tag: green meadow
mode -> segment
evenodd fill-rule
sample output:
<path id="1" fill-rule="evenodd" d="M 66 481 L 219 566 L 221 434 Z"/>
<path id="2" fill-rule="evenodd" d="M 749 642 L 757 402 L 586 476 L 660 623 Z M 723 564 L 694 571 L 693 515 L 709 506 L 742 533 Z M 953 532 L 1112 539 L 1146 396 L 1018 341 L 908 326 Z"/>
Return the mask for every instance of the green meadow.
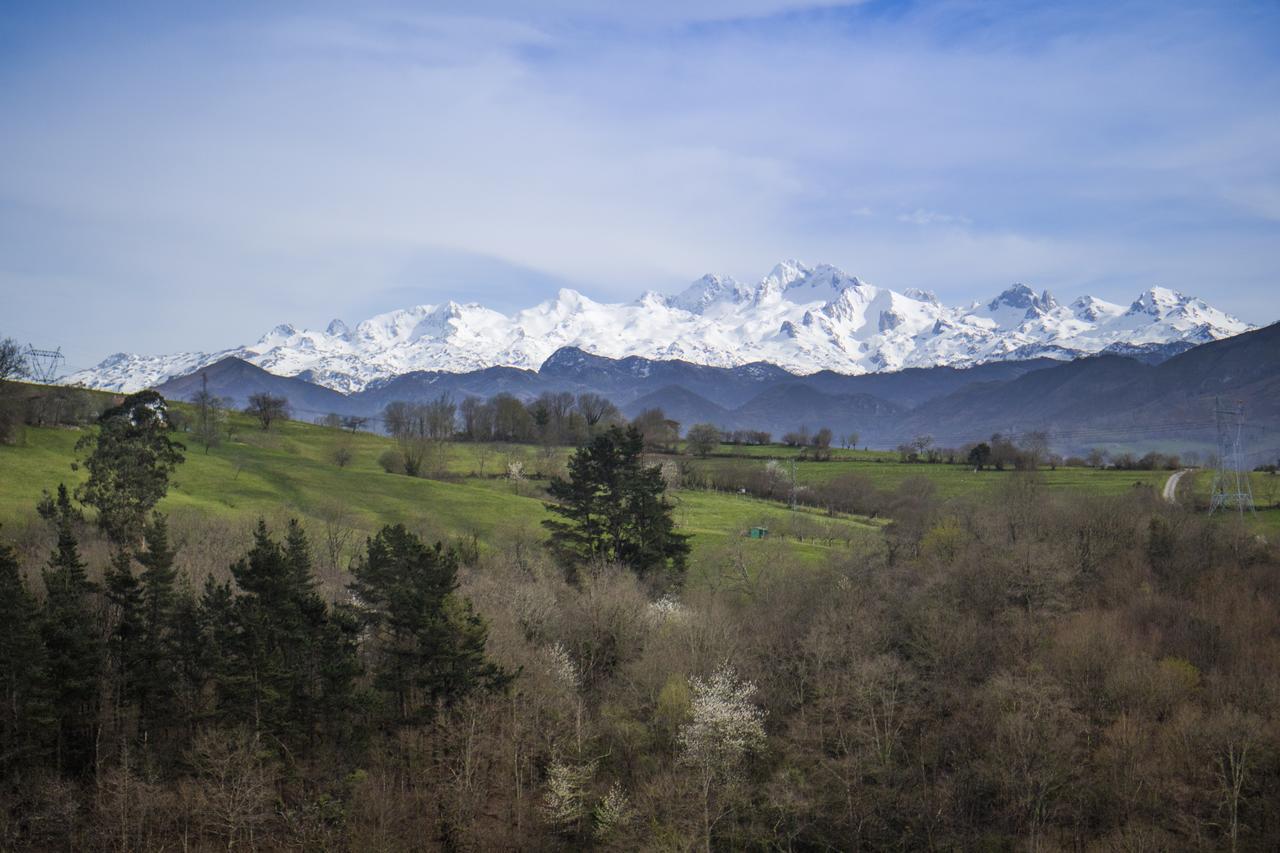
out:
<path id="1" fill-rule="evenodd" d="M 389 438 L 368 433 L 352 433 L 295 421 L 280 422 L 263 432 L 240 415 L 234 415 L 234 438 L 207 450 L 182 433 L 178 437 L 187 445 L 185 462 L 175 471 L 169 493 L 158 508 L 177 517 L 202 517 L 247 525 L 262 516 L 275 524 L 295 516 L 315 531 L 337 515 L 361 532 L 371 532 L 383 524 L 402 523 L 441 538 L 467 538 L 491 548 L 513 536 L 543 536 L 540 522 L 548 516 L 542 495 L 548 476 L 563 471 L 570 449 L 509 445 L 447 444 L 441 480 L 385 473 L 377 460 L 395 445 Z M 756 526 L 770 527 L 772 539 L 803 560 L 812 560 L 876 533 L 879 524 L 860 519 L 790 511 L 783 505 L 739 495 L 677 489 L 670 494 L 679 526 L 692 536 L 694 562 Z M 84 473 L 73 469 L 81 429 L 27 428 L 20 445 L 0 447 L 0 524 L 15 525 L 29 522 L 44 491 L 63 483 L 74 488 Z M 333 460 L 338 447 L 350 448 L 350 462 L 341 468 Z M 515 482 L 506 475 L 512 463 L 518 463 L 526 479 Z"/>
<path id="2" fill-rule="evenodd" d="M 160 509 L 177 517 L 204 518 L 244 528 L 262 516 L 274 525 L 296 516 L 317 531 L 337 517 L 362 535 L 388 523 L 402 523 L 435 537 L 467 539 L 486 547 L 503 547 L 514 538 L 541 539 L 545 517 L 544 488 L 551 475 L 563 474 L 571 448 L 504 444 L 447 443 L 435 465 L 437 479 L 413 478 L 384 472 L 378 459 L 395 445 L 389 438 L 364 432 L 353 433 L 297 421 L 278 422 L 265 432 L 243 415 L 231 415 L 232 437 L 207 451 L 185 433 L 178 436 L 188 447 Z M 669 493 L 680 529 L 692 536 L 694 577 L 707 577 L 707 565 L 749 558 L 765 562 L 783 553 L 803 563 L 818 561 L 875 539 L 884 521 L 828 514 L 803 508 L 794 512 L 781 503 L 737 494 L 677 488 Z M 64 483 L 73 488 L 84 476 L 73 465 L 81 429 L 30 427 L 17 445 L 0 445 L 0 523 L 14 529 L 30 522 L 42 493 Z M 1008 471 L 973 471 L 965 465 L 903 464 L 889 451 L 834 450 L 831 461 L 795 460 L 795 476 L 799 486 L 818 485 L 853 473 L 886 491 L 915 478 L 928 478 L 943 499 L 995 489 L 1014 474 Z M 1063 468 L 1039 472 L 1047 487 L 1113 495 L 1143 485 L 1160 490 L 1169 473 Z M 664 457 L 705 473 L 731 466 L 777 465 L 788 478 L 799 449 L 774 446 L 728 447 L 708 458 Z M 1280 477 L 1253 474 L 1254 491 L 1261 506 L 1275 504 Z M 1280 510 L 1266 508 L 1252 522 L 1265 532 L 1280 532 Z M 1184 493 L 1206 496 L 1212 477 L 1202 473 L 1184 484 Z M 769 529 L 767 540 L 750 540 L 744 535 L 752 526 Z M 348 448 L 350 460 L 344 467 L 335 463 L 335 450 Z M 509 478 L 512 468 L 522 472 L 522 481 Z"/>
<path id="3" fill-rule="evenodd" d="M 864 477 L 881 490 L 894 490 L 907 480 L 922 477 L 932 481 L 941 497 L 947 498 L 993 489 L 1017 472 L 987 469 L 977 473 L 968 465 L 909 463 L 899 462 L 895 453 L 858 451 L 860 458 L 834 458 L 828 461 L 797 460 L 794 464 L 796 483 L 802 486 L 825 484 L 841 476 L 854 475 Z M 1043 467 L 1038 473 L 1049 488 L 1077 490 L 1100 494 L 1117 494 L 1140 484 L 1160 488 L 1170 474 L 1166 471 L 1123 471 L 1104 469 L 1058 467 L 1055 471 Z M 746 464 L 768 464 L 767 459 L 756 460 L 717 456 L 694 462 L 711 472 Z M 792 462 L 787 456 L 773 459 L 785 479 L 791 476 Z"/>

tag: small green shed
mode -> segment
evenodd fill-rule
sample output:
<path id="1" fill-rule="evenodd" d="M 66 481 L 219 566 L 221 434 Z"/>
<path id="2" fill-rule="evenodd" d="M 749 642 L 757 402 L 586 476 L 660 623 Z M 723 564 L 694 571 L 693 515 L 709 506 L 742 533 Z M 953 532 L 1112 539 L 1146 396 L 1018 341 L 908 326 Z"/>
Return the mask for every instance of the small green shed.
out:
<path id="1" fill-rule="evenodd" d="M 765 538 L 768 534 L 768 529 L 764 527 L 752 527 L 748 533 L 749 538 L 756 539 L 760 539 Z"/>

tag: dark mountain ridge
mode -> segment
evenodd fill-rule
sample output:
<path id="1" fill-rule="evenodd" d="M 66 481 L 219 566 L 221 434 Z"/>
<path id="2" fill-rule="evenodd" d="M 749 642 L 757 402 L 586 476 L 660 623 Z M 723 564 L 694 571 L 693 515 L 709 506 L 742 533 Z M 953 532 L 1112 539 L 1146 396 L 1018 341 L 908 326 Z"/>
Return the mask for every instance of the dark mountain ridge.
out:
<path id="1" fill-rule="evenodd" d="M 608 359 L 571 347 L 561 348 L 538 371 L 497 367 L 463 373 L 419 370 L 376 383 L 348 396 L 295 377 L 280 377 L 231 356 L 199 372 L 164 383 L 157 389 L 171 398 L 190 399 L 206 375 L 211 391 L 242 407 L 250 394 L 264 390 L 288 398 L 298 418 L 328 413 L 378 415 L 388 402 L 426 400 L 447 393 L 458 399 L 508 393 L 527 401 L 546 391 L 594 392 L 610 398 L 628 415 L 656 406 L 683 423 L 710 422 L 727 429 L 761 429 L 778 434 L 805 426 L 812 430 L 828 425 L 839 434 L 858 431 L 864 444 L 890 447 L 914 435 L 931 434 L 940 444 L 959 445 L 1000 432 L 1048 431 L 1056 448 L 1067 451 L 1110 442 L 1141 443 L 1146 432 L 1154 440 L 1181 434 L 1194 443 L 1211 440 L 1214 399 L 1220 395 L 1245 404 L 1255 435 L 1280 435 L 1280 323 L 1195 347 L 1153 365 L 1151 353 L 1103 354 L 1066 362 L 1044 358 L 986 364 L 964 369 L 939 367 L 854 376 L 826 372 L 798 376 L 771 364 L 758 363 L 726 368 L 642 358 Z"/>

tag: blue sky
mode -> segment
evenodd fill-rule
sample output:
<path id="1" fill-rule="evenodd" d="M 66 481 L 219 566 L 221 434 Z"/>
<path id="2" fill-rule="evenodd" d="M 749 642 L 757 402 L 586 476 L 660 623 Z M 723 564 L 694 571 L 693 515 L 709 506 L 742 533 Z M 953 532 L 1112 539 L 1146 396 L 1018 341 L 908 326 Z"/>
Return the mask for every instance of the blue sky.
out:
<path id="1" fill-rule="evenodd" d="M 250 341 L 280 321 L 321 328 L 334 315 L 353 322 L 379 311 L 452 298 L 507 309 L 529 305 L 568 285 L 599 299 L 630 299 L 646 288 L 672 292 L 708 270 L 755 281 L 782 257 L 829 262 L 885 287 L 926 287 L 954 304 L 990 297 L 1017 280 L 1068 298 L 1087 292 L 1124 303 L 1154 284 L 1198 295 L 1252 322 L 1275 321 L 1280 227 L 1280 9 L 1275 2 L 1039 4 L 978 2 L 821 4 L 775 0 L 700 3 L 474 2 L 461 3 L 8 4 L 0 20 L 0 334 L 66 350 L 83 367 L 112 352 L 212 349 Z"/>

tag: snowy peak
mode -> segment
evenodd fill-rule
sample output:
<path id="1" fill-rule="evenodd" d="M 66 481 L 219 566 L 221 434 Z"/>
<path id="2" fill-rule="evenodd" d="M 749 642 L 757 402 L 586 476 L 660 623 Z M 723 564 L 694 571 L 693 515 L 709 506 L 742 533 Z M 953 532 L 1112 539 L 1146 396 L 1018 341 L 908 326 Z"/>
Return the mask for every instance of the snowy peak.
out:
<path id="1" fill-rule="evenodd" d="M 1047 314 L 1059 306 L 1047 289 L 1038 295 L 1030 288 L 1020 282 L 1006 290 L 989 303 L 987 307 L 992 314 L 1008 309 L 1023 313 L 1024 318 L 1029 319 Z"/>
<path id="2" fill-rule="evenodd" d="M 498 366 L 537 369 L 553 357 L 567 361 L 637 356 L 723 367 L 765 362 L 801 374 L 825 370 L 852 374 L 941 365 L 961 366 L 1040 355 L 1066 359 L 1099 352 L 1159 354 L 1244 332 L 1252 327 L 1198 299 L 1161 287 L 1150 288 L 1126 308 L 1088 295 L 1061 306 L 1050 293 L 1016 283 L 988 302 L 949 308 L 930 292 L 913 289 L 900 292 L 870 284 L 831 265 L 788 260 L 778 264 L 753 287 L 727 276 L 705 275 L 672 297 L 650 291 L 628 303 L 599 303 L 572 289 L 562 289 L 551 299 L 509 315 L 472 303 L 425 304 L 379 314 L 351 327 L 336 319 L 321 333 L 282 323 L 253 344 L 212 353 L 184 353 L 168 356 L 112 355 L 95 368 L 69 377 L 67 381 L 116 390 L 138 390 L 234 355 L 278 375 L 299 376 L 348 393 L 410 371 L 464 372 Z"/>
<path id="3" fill-rule="evenodd" d="M 1111 303 L 1092 296 L 1085 296 L 1077 299 L 1070 304 L 1069 309 L 1074 317 L 1079 320 L 1092 323 L 1108 318 L 1114 318 L 1123 314 L 1125 310 L 1122 306 Z"/>
<path id="4" fill-rule="evenodd" d="M 679 294 L 664 300 L 667 306 L 686 311 L 693 314 L 703 314 L 710 306 L 720 303 L 739 304 L 751 298 L 753 292 L 731 277 L 708 274 L 696 281 Z"/>
<path id="5" fill-rule="evenodd" d="M 269 346 L 291 341 L 297 337 L 299 333 L 297 328 L 287 322 L 276 326 L 264 335 L 259 342 L 262 345 Z"/>
<path id="6" fill-rule="evenodd" d="M 794 259 L 789 259 L 776 264 L 772 270 L 762 280 L 758 286 L 757 291 L 758 296 L 773 295 L 780 294 L 794 283 L 803 279 L 813 270 L 802 262 Z"/>
<path id="7" fill-rule="evenodd" d="M 931 291 L 914 288 L 908 288 L 903 293 L 906 297 L 917 301 L 930 303 L 934 305 L 941 306 L 941 302 L 935 293 Z"/>
<path id="8" fill-rule="evenodd" d="M 790 281 L 783 289 L 783 295 L 790 302 L 805 302 L 817 299 L 833 299 L 848 290 L 856 290 L 865 286 L 863 282 L 855 276 L 850 276 L 834 266 L 823 264 L 806 271 L 803 275 Z"/>
<path id="9" fill-rule="evenodd" d="M 1179 293 L 1164 287 L 1153 287 L 1142 294 L 1130 305 L 1127 314 L 1146 314 L 1152 316 L 1161 316 L 1189 302 L 1188 298 Z"/>

